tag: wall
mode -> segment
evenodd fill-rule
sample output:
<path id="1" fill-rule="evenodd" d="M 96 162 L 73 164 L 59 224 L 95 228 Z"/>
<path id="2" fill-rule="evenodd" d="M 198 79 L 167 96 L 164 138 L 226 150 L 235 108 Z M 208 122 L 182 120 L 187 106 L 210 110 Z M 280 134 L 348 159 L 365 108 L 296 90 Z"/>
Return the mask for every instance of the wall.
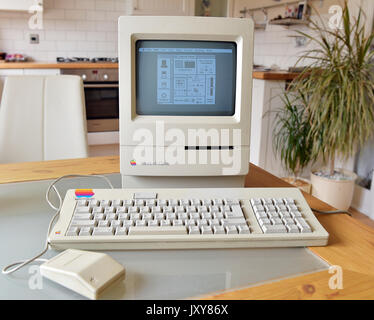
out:
<path id="1" fill-rule="evenodd" d="M 309 31 L 306 26 L 293 26 L 287 27 L 272 25 L 267 25 L 266 30 L 255 30 L 254 62 L 256 64 L 263 65 L 269 67 L 275 64 L 283 69 L 294 66 L 302 52 L 309 48 L 308 43 L 306 46 L 298 47 L 295 38 L 291 37 L 296 35 L 295 29 L 308 33 Z M 274 1 L 252 0 L 235 0 L 234 5 L 234 16 L 239 17 L 243 15 L 239 13 L 244 7 L 249 8 L 255 7 L 260 8 L 264 5 L 274 4 Z M 342 4 L 341 0 L 317 0 L 310 2 L 324 19 L 329 19 L 328 9 L 333 5 L 338 4 Z M 268 8 L 268 18 L 271 19 L 280 15 L 284 16 L 285 5 L 281 5 L 273 8 Z M 261 10 L 253 10 L 253 18 L 258 22 L 264 21 L 264 16 Z"/>
<path id="2" fill-rule="evenodd" d="M 97 57 L 102 56 L 117 57 L 117 20 L 120 15 L 124 15 L 130 11 L 130 0 L 44 0 L 43 26 L 43 30 L 29 30 L 28 23 L 31 13 L 9 12 L 0 11 L 0 51 L 4 51 L 8 53 L 19 53 L 26 54 L 36 60 L 43 61 L 55 61 L 57 56 L 78 56 Z M 35 33 L 39 34 L 40 44 L 29 44 L 29 33 Z"/>

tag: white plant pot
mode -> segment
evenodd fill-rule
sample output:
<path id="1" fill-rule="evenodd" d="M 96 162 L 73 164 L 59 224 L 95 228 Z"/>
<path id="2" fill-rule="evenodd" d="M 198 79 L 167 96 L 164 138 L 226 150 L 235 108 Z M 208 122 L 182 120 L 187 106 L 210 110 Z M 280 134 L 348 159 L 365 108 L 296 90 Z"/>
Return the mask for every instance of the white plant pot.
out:
<path id="1" fill-rule="evenodd" d="M 357 178 L 356 174 L 348 170 L 342 169 L 334 169 L 340 172 L 349 177 L 349 179 L 345 180 L 335 180 L 324 177 L 319 176 L 314 174 L 314 172 L 311 173 L 312 195 L 325 202 L 335 208 L 341 210 L 348 210 L 351 204 L 353 197 L 355 182 Z"/>

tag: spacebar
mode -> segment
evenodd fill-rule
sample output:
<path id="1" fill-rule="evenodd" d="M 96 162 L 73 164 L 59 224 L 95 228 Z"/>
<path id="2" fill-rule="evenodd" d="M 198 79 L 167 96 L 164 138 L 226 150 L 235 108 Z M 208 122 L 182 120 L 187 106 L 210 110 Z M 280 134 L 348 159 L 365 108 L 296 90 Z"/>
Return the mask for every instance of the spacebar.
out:
<path id="1" fill-rule="evenodd" d="M 150 227 L 144 226 L 146 227 L 141 227 L 134 226 L 129 228 L 128 235 L 170 235 L 187 234 L 187 232 L 186 227 L 182 226 L 162 226 Z"/>

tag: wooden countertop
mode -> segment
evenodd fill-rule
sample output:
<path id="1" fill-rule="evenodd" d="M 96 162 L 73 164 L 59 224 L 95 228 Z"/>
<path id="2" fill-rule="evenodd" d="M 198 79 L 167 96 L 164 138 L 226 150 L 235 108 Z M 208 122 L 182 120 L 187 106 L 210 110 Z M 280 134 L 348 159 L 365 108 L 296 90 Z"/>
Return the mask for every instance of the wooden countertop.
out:
<path id="1" fill-rule="evenodd" d="M 107 68 L 118 68 L 118 63 L 91 63 L 87 62 L 77 63 L 63 63 L 41 62 L 5 62 L 0 64 L 0 69 L 87 69 L 94 68 L 98 69 Z M 258 71 L 254 70 L 253 73 L 253 78 L 263 80 L 293 80 L 299 73 L 295 73 L 283 71 Z"/>
<path id="2" fill-rule="evenodd" d="M 333 275 L 328 270 L 296 276 L 285 279 L 277 279 L 272 282 L 257 285 L 228 292 L 220 292 L 199 297 L 205 299 L 374 299 L 374 229 L 347 215 L 338 214 L 332 215 L 324 215 L 316 214 L 317 218 L 330 235 L 328 245 L 323 247 L 309 247 L 309 250 L 323 259 L 331 265 L 339 265 L 343 271 L 343 289 L 330 289 L 329 284 Z M 6 183 L 39 180 L 56 178 L 68 174 L 102 174 L 119 172 L 119 156 L 94 158 L 5 164 L 0 164 L 0 183 Z M 289 186 L 286 182 L 251 164 L 246 180 L 246 187 L 285 187 Z M 305 198 L 311 207 L 323 210 L 331 210 L 331 207 L 316 198 L 304 193 Z"/>
<path id="3" fill-rule="evenodd" d="M 300 74 L 298 73 L 283 71 L 258 71 L 254 70 L 253 73 L 253 79 L 266 80 L 292 80 L 297 77 Z"/>
<path id="4" fill-rule="evenodd" d="M 79 69 L 87 69 L 94 68 L 98 69 L 107 68 L 114 68 L 112 69 L 118 68 L 118 63 L 92 63 L 88 62 L 66 63 L 62 63 L 40 62 L 4 62 L 0 64 L 0 69 L 70 69 L 74 68 Z"/>

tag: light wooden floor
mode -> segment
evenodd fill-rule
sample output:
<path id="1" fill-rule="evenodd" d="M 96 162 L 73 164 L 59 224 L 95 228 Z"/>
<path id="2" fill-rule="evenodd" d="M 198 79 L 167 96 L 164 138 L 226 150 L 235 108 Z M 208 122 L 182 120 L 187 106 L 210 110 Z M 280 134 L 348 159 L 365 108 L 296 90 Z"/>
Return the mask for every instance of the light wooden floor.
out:
<path id="1" fill-rule="evenodd" d="M 89 156 L 92 157 L 106 156 L 119 155 L 119 145 L 117 144 L 112 144 L 110 145 L 93 145 L 89 146 Z M 358 220 L 367 225 L 374 228 L 374 221 L 364 214 L 352 208 L 349 211 L 351 212 L 353 217 Z"/>

